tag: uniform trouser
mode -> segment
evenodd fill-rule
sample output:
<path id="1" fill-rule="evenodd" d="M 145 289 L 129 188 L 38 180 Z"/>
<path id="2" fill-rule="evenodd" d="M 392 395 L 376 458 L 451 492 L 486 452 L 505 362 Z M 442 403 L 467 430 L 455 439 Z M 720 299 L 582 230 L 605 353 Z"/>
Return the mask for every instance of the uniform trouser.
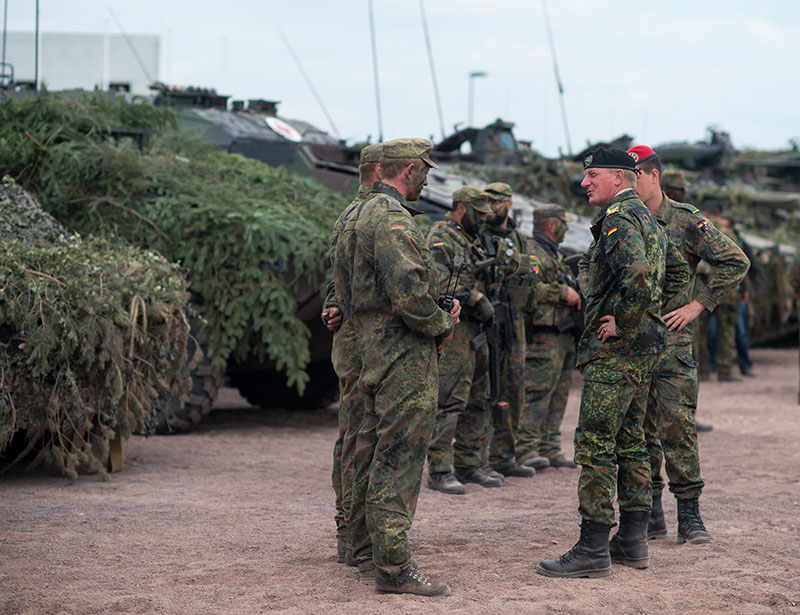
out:
<path id="1" fill-rule="evenodd" d="M 650 467 L 643 429 L 643 425 L 652 373 L 658 354 L 596 359 L 585 365 L 579 421 L 575 434 L 575 461 L 582 466 L 578 489 L 580 515 L 585 520 L 604 525 L 613 525 L 615 488 L 621 512 L 646 512 L 652 507 Z"/>
<path id="2" fill-rule="evenodd" d="M 695 416 L 698 389 L 696 364 L 692 356 L 692 346 L 690 340 L 668 344 L 666 350 L 660 355 L 653 373 L 644 425 L 645 434 L 650 461 L 653 496 L 660 496 L 664 487 L 664 479 L 661 474 L 662 454 L 666 462 L 666 473 L 669 480 L 669 490 L 679 499 L 695 499 L 700 496 L 704 483 L 700 475 L 700 468 Z"/>
<path id="3" fill-rule="evenodd" d="M 453 339 L 443 352 L 439 361 L 438 414 L 431 443 L 428 450 L 429 471 L 433 473 L 452 471 L 454 467 L 468 468 L 481 466 L 481 451 L 489 436 L 487 428 L 489 417 L 487 402 L 488 374 L 488 350 L 486 343 L 475 351 L 470 348 L 469 341 L 481 332 L 481 325 L 472 321 L 463 321 L 455 329 Z"/>
<path id="4" fill-rule="evenodd" d="M 525 388 L 525 354 L 526 350 L 524 320 L 521 312 L 517 308 L 512 322 L 514 333 L 514 341 L 504 361 L 502 380 L 500 387 L 500 400 L 508 403 L 508 416 L 506 420 L 499 424 L 490 419 L 489 424 L 491 431 L 491 442 L 488 452 L 488 463 L 494 467 L 504 467 L 514 462 L 516 449 L 515 440 L 524 404 Z M 486 451 L 482 456 L 486 462 Z"/>
<path id="5" fill-rule="evenodd" d="M 361 394 L 358 388 L 358 379 L 361 368 L 360 356 L 353 329 L 345 323 L 334 336 L 331 353 L 331 361 L 339 379 L 339 435 L 334 446 L 334 459 L 332 477 L 333 486 L 336 496 L 336 512 L 337 536 L 348 535 L 348 521 L 352 504 L 352 488 L 355 457 L 356 437 L 364 417 L 364 406 Z M 348 544 L 353 544 L 352 538 L 348 537 Z"/>
<path id="6" fill-rule="evenodd" d="M 726 377 L 731 376 L 733 363 L 736 355 L 736 347 L 735 343 L 736 331 L 736 322 L 738 315 L 738 307 L 736 303 L 726 303 L 717 306 L 714 312 L 717 320 L 717 332 L 716 361 L 718 377 Z"/>
<path id="7" fill-rule="evenodd" d="M 377 349 L 369 357 L 362 353 L 363 367 L 359 384 L 364 404 L 364 418 L 356 440 L 349 526 L 349 536 L 357 538 L 350 546 L 360 565 L 371 556 L 377 571 L 392 580 L 410 565 L 410 551 L 406 533 L 412 523 L 418 499 L 425 458 L 436 414 L 436 399 L 438 380 L 434 340 L 417 337 L 415 341 L 392 353 L 393 357 L 382 362 Z"/>
<path id="8" fill-rule="evenodd" d="M 529 337 L 530 341 L 526 348 L 525 403 L 525 410 L 519 425 L 517 448 L 519 456 L 533 451 L 551 459 L 561 453 L 561 425 L 565 411 L 576 357 L 574 339 L 572 333 L 536 333 Z"/>

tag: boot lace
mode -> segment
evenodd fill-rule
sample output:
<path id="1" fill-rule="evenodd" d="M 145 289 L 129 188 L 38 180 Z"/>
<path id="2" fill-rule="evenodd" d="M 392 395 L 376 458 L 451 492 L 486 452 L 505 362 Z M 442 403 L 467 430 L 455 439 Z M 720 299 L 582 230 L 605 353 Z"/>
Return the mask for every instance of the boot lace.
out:
<path id="1" fill-rule="evenodd" d="M 407 579 L 413 579 L 423 585 L 431 585 L 431 579 L 425 574 L 416 569 L 412 569 L 407 575 Z"/>

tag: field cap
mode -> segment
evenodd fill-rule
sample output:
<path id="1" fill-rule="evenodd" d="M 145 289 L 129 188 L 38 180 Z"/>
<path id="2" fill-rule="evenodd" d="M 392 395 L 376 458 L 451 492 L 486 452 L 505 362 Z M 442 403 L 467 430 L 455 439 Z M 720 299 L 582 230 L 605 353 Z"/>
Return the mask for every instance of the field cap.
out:
<path id="1" fill-rule="evenodd" d="M 494 182 L 485 186 L 484 190 L 493 201 L 504 201 L 511 200 L 513 192 L 509 184 L 499 182 Z"/>
<path id="2" fill-rule="evenodd" d="M 533 216 L 534 222 L 556 217 L 561 219 L 566 222 L 569 222 L 571 218 L 567 214 L 565 209 L 561 206 L 554 204 L 550 204 L 546 205 L 543 205 L 534 209 Z"/>
<path id="3" fill-rule="evenodd" d="M 438 168 L 438 165 L 431 159 L 430 155 L 432 148 L 432 144 L 429 140 L 420 138 L 402 138 L 389 141 L 383 143 L 382 152 L 382 158 L 390 159 L 405 158 L 419 158 L 432 168 Z"/>
<path id="4" fill-rule="evenodd" d="M 688 187 L 683 170 L 677 169 L 669 169 L 662 173 L 660 182 L 662 187 L 676 189 L 687 189 Z"/>
<path id="5" fill-rule="evenodd" d="M 382 143 L 373 144 L 363 147 L 360 152 L 360 164 L 371 163 L 376 163 L 379 161 L 382 154 Z"/>
<path id="6" fill-rule="evenodd" d="M 452 195 L 453 205 L 457 203 L 462 203 L 473 208 L 475 211 L 488 214 L 493 212 L 488 204 L 489 195 L 482 190 L 471 186 L 466 186 L 456 190 Z"/>

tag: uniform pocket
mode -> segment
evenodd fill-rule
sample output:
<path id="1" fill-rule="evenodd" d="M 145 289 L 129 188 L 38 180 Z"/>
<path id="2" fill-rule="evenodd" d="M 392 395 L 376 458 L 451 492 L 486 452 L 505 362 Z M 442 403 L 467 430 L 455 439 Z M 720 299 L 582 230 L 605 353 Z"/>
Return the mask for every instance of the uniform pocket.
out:
<path id="1" fill-rule="evenodd" d="M 586 366 L 584 373 L 584 381 L 589 382 L 593 382 L 605 384 L 615 384 L 621 381 L 624 377 L 624 372 L 606 366 L 598 365 L 594 365 L 590 364 Z"/>
<path id="2" fill-rule="evenodd" d="M 695 360 L 691 354 L 687 353 L 679 353 L 675 355 L 679 361 L 685 365 L 690 368 L 694 368 L 698 365 Z"/>

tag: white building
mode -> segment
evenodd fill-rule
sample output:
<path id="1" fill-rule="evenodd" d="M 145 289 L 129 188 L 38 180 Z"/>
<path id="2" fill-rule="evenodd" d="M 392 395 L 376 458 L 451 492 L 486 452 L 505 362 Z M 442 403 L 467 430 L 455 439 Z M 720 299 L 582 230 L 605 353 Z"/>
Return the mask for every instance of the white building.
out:
<path id="1" fill-rule="evenodd" d="M 76 89 L 107 89 L 111 86 L 130 91 L 135 94 L 149 94 L 148 86 L 154 81 L 160 80 L 159 67 L 160 37 L 156 36 L 128 36 L 127 40 L 120 35 L 48 33 L 40 33 L 39 58 L 39 82 L 51 90 Z M 6 63 L 13 65 L 15 82 L 32 83 L 35 78 L 35 37 L 33 33 L 9 32 L 6 41 Z"/>

